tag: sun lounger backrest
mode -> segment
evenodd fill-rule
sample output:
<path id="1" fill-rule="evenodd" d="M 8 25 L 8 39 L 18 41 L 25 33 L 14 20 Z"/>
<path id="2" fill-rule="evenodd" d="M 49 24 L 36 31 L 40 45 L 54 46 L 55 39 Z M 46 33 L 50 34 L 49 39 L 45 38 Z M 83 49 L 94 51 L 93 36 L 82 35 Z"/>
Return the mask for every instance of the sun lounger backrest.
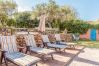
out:
<path id="1" fill-rule="evenodd" d="M 5 51 L 7 51 L 7 53 L 17 52 L 17 49 L 16 40 L 15 36 L 2 36 L 1 39 L 2 43 L 1 41 L 1 49 Z"/>
<path id="2" fill-rule="evenodd" d="M 61 41 L 60 34 L 55 34 L 55 37 L 57 41 Z"/>
<path id="3" fill-rule="evenodd" d="M 34 37 L 34 35 L 27 35 L 26 40 L 27 47 L 28 46 L 36 47 L 36 43 Z"/>
<path id="4" fill-rule="evenodd" d="M 42 35 L 42 38 L 43 42 L 50 42 L 48 36 L 49 35 Z"/>
<path id="5" fill-rule="evenodd" d="M 1 34 L 0 36 L 0 46 L 1 44 Z"/>

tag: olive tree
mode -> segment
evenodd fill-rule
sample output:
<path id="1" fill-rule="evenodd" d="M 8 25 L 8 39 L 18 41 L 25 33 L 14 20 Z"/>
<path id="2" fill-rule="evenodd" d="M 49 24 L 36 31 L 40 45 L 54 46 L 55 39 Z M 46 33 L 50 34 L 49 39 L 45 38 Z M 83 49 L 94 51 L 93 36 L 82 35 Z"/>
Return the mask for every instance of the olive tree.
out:
<path id="1" fill-rule="evenodd" d="M 3 0 L 1 1 L 0 2 L 0 24 L 3 26 L 7 26 L 7 22 L 8 22 L 10 18 L 11 20 L 11 17 L 15 12 L 17 6 L 15 2 L 13 1 L 7 0 Z M 11 22 L 10 21 L 10 23 L 11 23 Z"/>
<path id="2" fill-rule="evenodd" d="M 76 13 L 77 15 L 76 10 L 73 10 L 75 9 L 69 6 L 60 6 L 54 1 L 56 0 L 49 0 L 49 2 L 47 3 L 43 3 L 36 5 L 37 6 L 33 9 L 32 16 L 35 18 L 39 17 L 42 13 L 45 13 L 47 15 L 46 24 L 50 27 L 55 27 L 53 26 L 58 27 L 61 22 L 68 20 L 72 20 L 77 18 L 77 17 Z"/>

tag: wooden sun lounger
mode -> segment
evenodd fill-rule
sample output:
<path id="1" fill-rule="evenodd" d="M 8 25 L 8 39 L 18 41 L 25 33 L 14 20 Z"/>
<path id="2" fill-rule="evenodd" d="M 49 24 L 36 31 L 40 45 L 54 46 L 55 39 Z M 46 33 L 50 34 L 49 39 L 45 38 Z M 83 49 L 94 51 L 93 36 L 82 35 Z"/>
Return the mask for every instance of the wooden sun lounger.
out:
<path id="1" fill-rule="evenodd" d="M 45 46 L 49 48 L 55 48 L 55 51 L 57 49 L 61 50 L 62 48 L 65 52 L 65 49 L 68 47 L 65 45 L 59 45 L 55 43 L 51 43 L 49 40 L 48 35 L 42 35 L 42 38 Z"/>
<path id="2" fill-rule="evenodd" d="M 34 52 L 42 56 L 40 57 L 43 57 L 42 60 L 43 58 L 44 60 L 44 56 L 49 55 L 51 55 L 53 61 L 53 53 L 56 51 L 53 50 L 40 47 L 38 47 L 37 48 L 36 43 L 34 39 L 34 35 L 27 35 L 26 37 L 26 41 L 27 47 L 26 54 L 29 50 L 29 52 Z"/>
<path id="3" fill-rule="evenodd" d="M 56 37 L 57 44 L 62 45 L 66 45 L 70 48 L 74 48 L 75 50 L 75 47 L 76 43 L 70 42 L 65 42 L 61 40 L 61 35 L 59 34 L 55 34 L 55 39 Z"/>
<path id="4" fill-rule="evenodd" d="M 1 53 L 2 51 L 1 55 L 2 53 L 1 58 L 1 64 L 3 59 L 4 59 L 6 66 L 8 66 L 8 61 L 14 63 L 15 65 L 22 66 L 27 66 L 36 65 L 37 66 L 37 63 L 41 60 L 39 58 L 32 56 L 19 52 L 18 51 L 16 43 L 16 39 L 14 35 L 12 36 L 2 36 L 1 39 L 2 40 L 1 45 L 2 50 Z"/>

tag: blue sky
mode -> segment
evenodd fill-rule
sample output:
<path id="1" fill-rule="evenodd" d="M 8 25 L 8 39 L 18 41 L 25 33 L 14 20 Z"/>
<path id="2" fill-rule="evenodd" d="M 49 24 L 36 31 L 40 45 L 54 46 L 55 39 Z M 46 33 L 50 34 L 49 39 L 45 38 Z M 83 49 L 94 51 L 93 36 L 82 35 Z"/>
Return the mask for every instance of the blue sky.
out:
<path id="1" fill-rule="evenodd" d="M 75 8 L 79 14 L 79 17 L 84 20 L 95 20 L 99 19 L 99 0 L 56 0 L 56 3 L 60 5 L 69 5 Z M 15 0 L 18 5 L 18 10 L 21 11 L 25 11 L 26 10 L 27 11 L 32 9 L 32 6 L 33 8 L 36 4 L 44 2 L 47 2 L 49 0 Z"/>

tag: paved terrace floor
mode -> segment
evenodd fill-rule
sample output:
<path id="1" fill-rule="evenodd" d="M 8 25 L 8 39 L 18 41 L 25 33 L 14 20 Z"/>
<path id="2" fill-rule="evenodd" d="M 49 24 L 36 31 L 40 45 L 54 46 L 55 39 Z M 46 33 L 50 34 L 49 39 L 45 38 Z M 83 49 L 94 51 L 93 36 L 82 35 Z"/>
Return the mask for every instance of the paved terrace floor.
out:
<path id="1" fill-rule="evenodd" d="M 79 54 L 79 55 L 75 57 L 71 64 L 68 66 L 99 66 L 99 49 L 90 48 L 86 48 L 82 51 L 85 51 Z"/>
<path id="2" fill-rule="evenodd" d="M 67 49 L 66 52 L 58 53 L 54 53 L 54 60 L 51 60 L 49 57 L 49 60 L 44 62 L 45 61 L 41 61 L 39 64 L 38 62 L 38 66 L 99 66 L 99 49 L 94 49 L 90 48 L 92 49 L 88 48 L 84 48 L 83 46 L 77 46 L 75 50 Z M 9 66 L 16 66 L 14 64 L 10 63 L 9 62 Z M 4 63 L 0 66 L 5 66 Z M 36 54 L 31 54 L 34 56 L 36 56 Z"/>

